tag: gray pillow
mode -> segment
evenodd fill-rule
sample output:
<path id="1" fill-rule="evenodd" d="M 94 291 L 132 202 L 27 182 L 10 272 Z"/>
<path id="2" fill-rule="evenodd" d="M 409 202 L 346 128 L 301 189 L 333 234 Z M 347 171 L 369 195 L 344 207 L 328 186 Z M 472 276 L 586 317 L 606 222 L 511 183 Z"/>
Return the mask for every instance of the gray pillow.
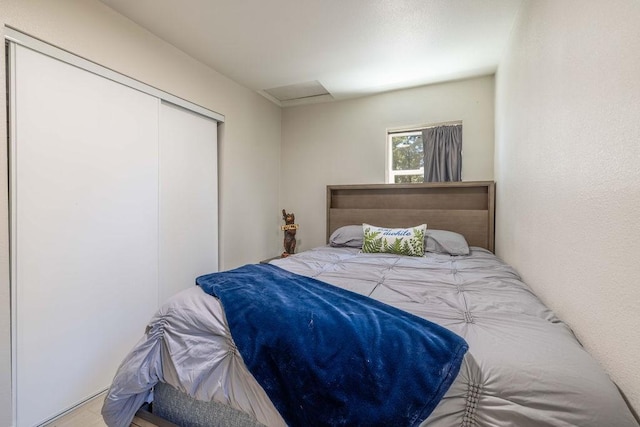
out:
<path id="1" fill-rule="evenodd" d="M 348 225 L 339 228 L 334 231 L 330 237 L 329 242 L 330 246 L 335 247 L 346 247 L 361 248 L 363 245 L 364 234 L 362 225 Z"/>
<path id="2" fill-rule="evenodd" d="M 468 244 L 464 236 L 454 232 L 443 230 L 433 230 L 427 229 L 425 236 L 425 251 L 427 252 L 444 253 L 452 255 L 468 255 L 470 252 Z"/>

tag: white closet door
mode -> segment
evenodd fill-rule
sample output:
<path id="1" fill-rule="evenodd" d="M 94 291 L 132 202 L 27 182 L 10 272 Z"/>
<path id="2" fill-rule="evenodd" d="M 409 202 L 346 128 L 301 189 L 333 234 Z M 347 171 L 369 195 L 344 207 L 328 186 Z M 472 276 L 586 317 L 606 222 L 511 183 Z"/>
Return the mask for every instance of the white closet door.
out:
<path id="1" fill-rule="evenodd" d="M 217 271 L 218 267 L 217 164 L 217 122 L 208 118 L 162 101 L 160 109 L 160 295 L 161 303 L 176 292 L 194 286 L 196 276 Z"/>
<path id="2" fill-rule="evenodd" d="M 15 293 L 16 354 L 17 426 L 22 427 L 35 425 L 107 388 L 120 362 L 143 333 L 146 324 L 157 307 L 158 257 L 158 99 L 17 45 L 13 83 L 16 140 L 12 144 L 12 210 L 14 262 L 12 281 Z"/>

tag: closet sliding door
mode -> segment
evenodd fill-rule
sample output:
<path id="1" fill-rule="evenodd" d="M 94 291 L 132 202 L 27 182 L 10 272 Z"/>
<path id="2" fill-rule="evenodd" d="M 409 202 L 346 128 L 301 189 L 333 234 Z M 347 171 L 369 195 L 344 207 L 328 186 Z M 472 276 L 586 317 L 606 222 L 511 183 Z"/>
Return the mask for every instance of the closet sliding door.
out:
<path id="1" fill-rule="evenodd" d="M 12 138 L 11 157 L 12 272 L 16 407 L 18 427 L 36 425 L 107 388 L 119 363 L 139 338 L 158 303 L 159 99 L 18 45 L 12 58 L 11 87 Z"/>
<path id="2" fill-rule="evenodd" d="M 218 271 L 218 221 L 217 202 L 218 198 L 217 169 L 217 122 L 211 119 L 169 103 L 162 102 L 160 108 L 160 245 L 159 249 L 160 267 L 160 303 L 179 291 L 195 285 L 196 276 Z"/>

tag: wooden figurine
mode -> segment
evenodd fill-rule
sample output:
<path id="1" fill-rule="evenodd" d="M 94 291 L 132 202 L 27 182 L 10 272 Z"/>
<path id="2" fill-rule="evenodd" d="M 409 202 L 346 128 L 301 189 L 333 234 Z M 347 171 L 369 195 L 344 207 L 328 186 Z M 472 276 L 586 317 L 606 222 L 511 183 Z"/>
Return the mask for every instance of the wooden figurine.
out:
<path id="1" fill-rule="evenodd" d="M 295 213 L 286 213 L 285 209 L 282 210 L 283 220 L 285 221 L 285 225 L 280 227 L 284 232 L 284 251 L 281 256 L 283 258 L 295 253 L 296 241 L 295 237 L 298 227 L 295 223 Z"/>

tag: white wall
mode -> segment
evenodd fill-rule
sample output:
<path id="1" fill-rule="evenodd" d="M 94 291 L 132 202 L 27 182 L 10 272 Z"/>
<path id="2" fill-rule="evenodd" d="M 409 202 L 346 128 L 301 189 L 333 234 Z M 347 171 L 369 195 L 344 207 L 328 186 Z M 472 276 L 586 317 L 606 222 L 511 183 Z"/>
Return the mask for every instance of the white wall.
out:
<path id="1" fill-rule="evenodd" d="M 0 25 L 7 25 L 105 66 L 225 115 L 226 123 L 219 128 L 220 188 L 220 268 L 229 268 L 264 258 L 280 247 L 277 230 L 280 223 L 278 200 L 279 182 L 281 109 L 270 102 L 191 58 L 95 0 L 0 0 Z M 11 399 L 8 246 L 6 122 L 3 118 L 0 122 L 0 173 L 0 284 L 0 426 L 11 426 Z M 5 56 L 0 54 L 0 82 L 5 80 Z M 0 108 L 0 117 L 6 117 L 6 106 L 3 101 Z M 5 100 L 5 84 L 0 86 L 0 97 Z"/>
<path id="2" fill-rule="evenodd" d="M 387 129 L 457 120 L 463 120 L 463 180 L 493 180 L 494 118 L 494 76 L 485 77 L 444 83 L 337 102 L 285 108 L 282 114 L 282 148 L 281 193 L 282 207 L 294 212 L 300 228 L 297 233 L 298 251 L 325 244 L 326 185 L 385 183 Z"/>
<path id="3" fill-rule="evenodd" d="M 496 78 L 496 110 L 497 254 L 516 268 L 544 301 L 571 326 L 588 351 L 597 358 L 626 395 L 637 412 L 640 412 L 640 272 L 638 264 L 640 244 L 640 4 L 637 0 L 591 1 L 568 0 L 564 1 L 538 0 L 525 3 Z"/>

